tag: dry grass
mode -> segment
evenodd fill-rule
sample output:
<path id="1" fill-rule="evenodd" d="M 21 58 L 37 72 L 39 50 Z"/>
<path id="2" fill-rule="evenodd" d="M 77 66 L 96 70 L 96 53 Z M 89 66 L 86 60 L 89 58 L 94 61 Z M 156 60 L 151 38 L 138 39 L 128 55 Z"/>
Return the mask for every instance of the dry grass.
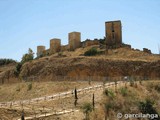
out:
<path id="1" fill-rule="evenodd" d="M 0 102 L 12 101 L 17 100 L 21 100 L 34 98 L 44 96 L 50 95 L 61 92 L 65 91 L 74 90 L 75 86 L 77 88 L 81 88 L 89 86 L 88 82 L 73 82 L 65 81 L 59 82 L 53 81 L 55 82 L 25 82 L 13 84 L 5 84 L 0 86 Z M 96 84 L 96 82 L 92 82 L 92 84 Z M 29 87 L 32 86 L 31 88 Z"/>
<path id="2" fill-rule="evenodd" d="M 117 112 L 126 113 L 140 113 L 140 112 L 138 108 L 138 104 L 140 101 L 144 101 L 146 98 L 150 98 L 154 100 L 155 100 L 156 106 L 154 107 L 159 108 L 160 108 L 160 95 L 158 91 L 154 89 L 156 85 L 160 85 L 160 81 L 148 81 L 144 82 L 143 80 L 142 85 L 138 84 L 137 86 L 132 86 L 128 85 L 126 94 L 124 95 L 121 88 L 125 88 L 125 86 L 121 86 L 117 87 L 117 91 L 112 99 L 104 94 L 103 89 L 97 89 L 99 90 L 92 91 L 78 95 L 78 102 L 77 107 L 74 106 L 74 96 L 72 97 L 65 98 L 59 99 L 52 101 L 44 101 L 40 103 L 35 104 L 34 107 L 35 110 L 39 108 L 42 109 L 42 106 L 45 106 L 45 108 L 52 108 L 56 110 L 69 109 L 75 108 L 79 109 L 81 111 L 79 111 L 72 113 L 62 115 L 46 117 L 42 119 L 46 120 L 57 119 L 64 120 L 62 119 L 75 120 L 81 120 L 84 118 L 84 114 L 81 109 L 80 109 L 83 104 L 87 102 L 92 102 L 92 95 L 94 92 L 95 96 L 95 111 L 90 112 L 90 120 L 103 120 L 104 118 L 105 113 L 104 104 L 109 103 L 111 103 L 112 107 L 109 112 L 110 120 L 115 120 Z M 1 91 L 2 87 L 3 87 L 7 89 L 10 87 L 15 91 L 18 85 L 20 85 L 20 91 L 19 90 L 15 92 L 15 93 L 19 92 L 24 91 L 25 96 L 31 97 L 35 97 L 34 91 L 36 91 L 37 96 L 40 92 L 44 94 L 44 95 L 48 94 L 47 95 L 51 94 L 55 92 L 56 93 L 60 91 L 66 91 L 66 90 L 74 88 L 74 86 L 79 87 L 77 86 L 84 88 L 82 87 L 88 86 L 88 82 L 81 83 L 71 82 L 47 82 L 39 83 L 32 83 L 32 89 L 27 91 L 29 83 L 23 83 L 15 85 L 12 85 L 15 87 L 7 86 L 8 85 L 1 86 Z M 109 89 L 114 92 L 115 88 L 113 87 Z M 35 113 L 33 112 L 35 111 L 31 110 L 31 114 Z M 14 94 L 11 92 L 10 90 L 11 94 Z"/>
<path id="3" fill-rule="evenodd" d="M 118 93 L 116 93 L 116 96 L 112 99 L 109 97 L 104 95 L 104 97 L 101 101 L 101 103 L 104 103 L 98 108 L 97 112 L 99 113 L 92 113 L 92 119 L 90 120 L 94 120 L 94 118 L 95 114 L 98 118 L 104 118 L 104 112 L 105 110 L 104 105 L 107 104 L 111 105 L 111 106 L 109 110 L 109 114 L 110 115 L 106 116 L 110 118 L 110 120 L 114 120 L 118 118 L 116 117 L 117 113 L 127 114 L 128 113 L 132 114 L 141 113 L 138 106 L 141 101 L 145 101 L 147 99 L 153 100 L 155 104 L 154 105 L 154 106 L 159 114 L 160 114 L 160 109 L 159 111 L 160 103 L 160 92 L 159 92 L 154 89 L 156 87 L 154 86 L 160 85 L 160 82 L 156 81 L 154 82 L 146 81 L 148 82 L 143 82 L 143 85 L 138 84 L 138 86 L 137 87 L 133 86 L 134 87 L 128 86 L 127 87 L 127 95 L 123 96 L 123 95 L 120 91 L 121 88 L 118 89 Z M 136 120 L 138 119 L 134 119 L 132 120 Z"/>
<path id="4" fill-rule="evenodd" d="M 114 120 L 118 118 L 116 116 L 118 112 L 125 114 L 130 113 L 136 114 L 134 113 L 141 113 L 141 112 L 138 107 L 140 101 L 145 101 L 146 98 L 150 98 L 154 100 L 155 100 L 155 104 L 156 110 L 159 110 L 160 104 L 158 104 L 160 101 L 160 96 L 159 92 L 158 92 L 153 89 L 152 92 L 148 91 L 149 87 L 149 86 L 154 86 L 158 84 L 160 85 L 160 82 L 156 81 L 153 83 L 154 82 L 146 81 L 148 82 L 143 82 L 143 85 L 137 84 L 139 85 L 131 87 L 129 84 L 127 87 L 127 93 L 124 97 L 121 91 L 121 89 L 125 87 L 124 85 L 122 88 L 122 86 L 118 88 L 118 92 L 116 93 L 114 98 L 110 100 L 110 98 L 103 94 L 102 95 L 102 90 L 94 91 L 96 97 L 95 99 L 96 101 L 97 99 L 95 107 L 96 106 L 95 110 L 90 113 L 90 120 L 104 120 L 105 114 L 105 109 L 104 104 L 109 103 L 110 103 L 112 107 L 109 112 L 109 116 L 110 120 Z M 65 119 L 72 120 L 77 119 L 75 120 L 80 120 L 84 119 L 84 114 L 81 109 L 80 111 L 74 113 L 57 116 L 51 116 L 47 118 L 44 119 L 47 120 L 52 119 L 56 119 L 58 118 L 61 120 Z M 92 91 L 89 95 L 86 94 L 79 97 L 82 99 L 78 100 L 78 105 L 81 106 L 85 103 L 87 102 L 91 102 L 92 100 L 92 93 L 93 93 Z M 66 106 L 72 103 L 66 103 L 67 100 L 66 99 L 62 101 L 65 103 L 65 107 Z M 73 105 L 73 99 L 71 100 L 68 99 L 68 101 L 72 102 Z M 111 89 L 114 93 L 114 88 L 110 88 L 110 91 Z M 134 119 L 132 120 L 136 120 L 138 119 Z M 152 83 L 154 84 L 152 85 L 151 83 Z M 160 111 L 158 111 L 159 112 L 160 114 Z M 79 108 L 78 106 L 77 108 Z"/>
<path id="5" fill-rule="evenodd" d="M 10 63 L 12 64 L 4 65 L 0 66 L 0 73 L 14 68 L 15 67 L 15 63 Z"/>
<path id="6" fill-rule="evenodd" d="M 105 59 L 114 60 L 124 60 L 129 61 L 127 60 L 138 61 L 153 61 L 160 60 L 160 56 L 152 54 L 149 54 L 142 51 L 134 50 L 127 48 L 123 47 L 125 48 L 121 48 L 110 50 L 109 50 L 107 55 L 102 55 L 90 56 L 89 58 Z M 67 56 L 68 57 L 74 57 L 72 58 L 83 55 L 85 52 L 93 47 L 97 48 L 98 52 L 99 50 L 101 51 L 105 51 L 105 49 L 99 49 L 99 46 L 97 45 L 92 45 L 94 46 L 90 46 L 83 48 L 79 48 L 74 51 L 66 51 L 62 52 L 62 54 Z M 48 58 L 57 57 L 58 55 L 58 53 L 57 53 L 53 55 Z"/>

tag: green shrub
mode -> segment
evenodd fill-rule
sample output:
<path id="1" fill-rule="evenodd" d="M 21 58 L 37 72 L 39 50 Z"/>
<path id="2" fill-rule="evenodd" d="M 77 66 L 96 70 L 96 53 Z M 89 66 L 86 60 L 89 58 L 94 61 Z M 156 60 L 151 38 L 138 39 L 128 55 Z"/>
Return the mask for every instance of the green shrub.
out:
<path id="1" fill-rule="evenodd" d="M 17 77 L 19 75 L 22 65 L 22 63 L 17 63 L 16 67 L 14 71 L 14 73 Z"/>
<path id="2" fill-rule="evenodd" d="M 146 99 L 144 102 L 140 102 L 139 104 L 139 108 L 142 113 L 145 114 L 157 114 L 158 116 L 158 113 L 154 107 L 154 101 L 150 99 Z M 157 118 L 157 120 L 158 120 L 158 119 Z"/>
<path id="3" fill-rule="evenodd" d="M 80 108 L 82 109 L 84 114 L 85 114 L 86 117 L 85 120 L 89 120 L 89 114 L 93 109 L 92 105 L 89 103 L 84 103 L 82 107 Z"/>
<path id="4" fill-rule="evenodd" d="M 105 92 L 105 95 L 112 99 L 116 96 L 115 95 L 113 91 L 108 89 L 105 89 L 104 94 Z"/>
<path id="5" fill-rule="evenodd" d="M 111 102 L 107 103 L 109 102 L 105 103 L 105 107 L 106 111 L 108 111 L 113 108 L 113 104 Z"/>
<path id="6" fill-rule="evenodd" d="M 32 49 L 29 48 L 28 53 L 24 54 L 22 58 L 21 62 L 17 63 L 14 73 L 17 77 L 18 77 L 21 70 L 22 65 L 26 62 L 33 60 L 34 56 L 34 54 L 32 50 Z"/>
<path id="7" fill-rule="evenodd" d="M 123 95 L 121 96 L 126 96 L 128 93 L 128 91 L 126 87 L 122 87 L 120 90 L 120 93 Z"/>
<path id="8" fill-rule="evenodd" d="M 93 56 L 97 54 L 98 54 L 98 53 L 97 49 L 93 47 L 94 48 L 92 48 L 84 53 L 85 56 Z"/>
<path id="9" fill-rule="evenodd" d="M 22 58 L 21 63 L 24 64 L 26 62 L 33 60 L 34 56 L 34 54 L 32 50 L 32 49 L 29 48 L 28 53 L 24 54 Z"/>
<path id="10" fill-rule="evenodd" d="M 104 105 L 105 109 L 104 107 L 105 111 L 105 117 L 107 120 L 107 116 L 109 119 L 109 112 L 112 110 L 110 109 L 114 109 L 114 103 L 110 101 L 108 103 L 107 101 Z"/>

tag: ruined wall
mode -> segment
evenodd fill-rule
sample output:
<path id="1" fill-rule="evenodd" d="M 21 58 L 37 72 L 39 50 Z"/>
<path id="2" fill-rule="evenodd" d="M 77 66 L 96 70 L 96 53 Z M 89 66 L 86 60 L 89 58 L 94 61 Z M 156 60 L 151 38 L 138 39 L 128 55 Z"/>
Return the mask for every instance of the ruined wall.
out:
<path id="1" fill-rule="evenodd" d="M 61 47 L 61 51 L 68 51 L 69 50 L 69 46 L 68 45 L 64 45 L 62 46 Z"/>
<path id="2" fill-rule="evenodd" d="M 148 48 L 143 48 L 143 52 L 145 52 L 151 54 L 151 50 L 147 49 Z"/>
<path id="3" fill-rule="evenodd" d="M 99 45 L 100 44 L 98 40 L 87 40 L 85 41 L 84 41 L 82 46 L 85 47 L 91 46 L 94 45 Z"/>
<path id="4" fill-rule="evenodd" d="M 71 51 L 76 49 L 77 48 L 81 47 L 81 33 L 79 32 L 72 32 L 68 34 L 69 42 L 69 48 Z"/>
<path id="5" fill-rule="evenodd" d="M 50 42 L 50 54 L 53 54 L 60 51 L 61 49 L 61 40 L 57 38 L 53 38 L 55 39 L 51 39 Z"/>
<path id="6" fill-rule="evenodd" d="M 43 56 L 48 56 L 50 53 L 50 49 L 45 49 L 47 50 L 43 51 Z"/>
<path id="7" fill-rule="evenodd" d="M 105 22 L 105 27 L 106 41 L 106 46 L 109 48 L 116 48 L 121 46 L 122 42 L 122 32 L 121 25 L 121 21 L 120 20 L 118 21 L 113 21 Z"/>
<path id="8" fill-rule="evenodd" d="M 37 46 L 37 57 L 40 57 L 42 54 L 43 56 L 43 54 L 45 50 L 45 46 Z"/>

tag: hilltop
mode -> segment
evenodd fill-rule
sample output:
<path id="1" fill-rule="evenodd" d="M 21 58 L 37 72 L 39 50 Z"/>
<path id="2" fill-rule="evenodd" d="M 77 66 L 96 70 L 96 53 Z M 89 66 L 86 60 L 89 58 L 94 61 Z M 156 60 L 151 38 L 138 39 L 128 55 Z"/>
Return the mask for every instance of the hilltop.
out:
<path id="1" fill-rule="evenodd" d="M 138 50 L 131 49 L 127 47 L 123 47 L 115 49 L 108 50 L 108 54 L 106 56 L 105 53 L 105 49 L 100 49 L 98 45 L 92 45 L 94 46 L 90 46 L 83 48 L 79 48 L 74 51 L 65 51 L 60 53 L 56 53 L 50 56 L 41 57 L 25 63 L 22 67 L 18 79 L 14 74 L 15 64 L 3 66 L 0 67 L 1 73 L 0 72 L 1 79 L 5 80 L 5 82 L 12 82 L 19 79 L 20 78 L 24 80 L 30 79 L 30 78 L 44 81 L 47 80 L 54 80 L 56 76 L 67 76 L 72 77 L 93 76 L 110 77 L 131 76 L 139 76 L 143 77 L 156 78 L 160 77 L 159 70 L 160 72 L 160 56 L 148 53 Z M 101 54 L 99 54 L 92 56 L 84 56 L 84 53 L 92 48 L 96 48 Z M 3 68 L 8 68 L 6 69 Z"/>

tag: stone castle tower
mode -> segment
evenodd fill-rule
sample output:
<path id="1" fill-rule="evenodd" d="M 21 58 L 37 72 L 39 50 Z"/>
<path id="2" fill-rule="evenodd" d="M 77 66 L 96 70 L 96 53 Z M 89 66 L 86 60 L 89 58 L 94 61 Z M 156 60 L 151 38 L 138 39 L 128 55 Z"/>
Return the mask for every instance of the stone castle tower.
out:
<path id="1" fill-rule="evenodd" d="M 68 34 L 69 42 L 69 48 L 71 51 L 77 49 L 75 48 L 79 48 L 81 45 L 81 33 L 79 32 L 72 32 Z"/>
<path id="2" fill-rule="evenodd" d="M 37 57 L 41 57 L 39 56 L 43 55 L 43 53 L 45 50 L 45 46 L 37 46 Z"/>
<path id="3" fill-rule="evenodd" d="M 105 22 L 105 28 L 106 40 L 106 44 L 107 48 L 111 49 L 114 48 L 120 47 L 122 43 L 122 30 L 121 21 L 119 20 L 117 21 L 111 21 Z"/>
<path id="4" fill-rule="evenodd" d="M 61 40 L 57 38 L 54 38 L 50 40 L 50 54 L 53 54 L 57 52 L 60 52 L 61 48 Z"/>

